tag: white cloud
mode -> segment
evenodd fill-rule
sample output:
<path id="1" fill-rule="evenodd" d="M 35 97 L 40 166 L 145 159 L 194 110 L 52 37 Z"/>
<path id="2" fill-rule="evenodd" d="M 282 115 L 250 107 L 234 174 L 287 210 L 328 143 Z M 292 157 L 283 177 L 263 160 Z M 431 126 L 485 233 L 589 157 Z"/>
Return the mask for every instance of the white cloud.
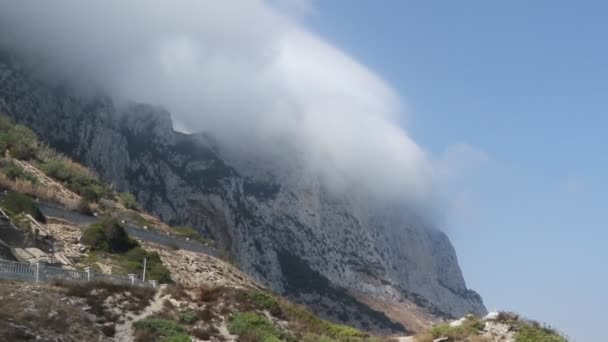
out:
<path id="1" fill-rule="evenodd" d="M 398 198 L 423 207 L 434 202 L 434 170 L 425 153 L 397 123 L 404 110 L 400 99 L 382 79 L 350 57 L 308 31 L 289 16 L 265 2 L 252 0 L 224 1 L 172 0 L 107 0 L 101 1 L 57 0 L 45 2 L 21 1 L 0 1 L 0 39 L 6 44 L 10 39 L 22 48 L 43 55 L 57 73 L 96 83 L 117 97 L 165 106 L 172 114 L 178 128 L 190 131 L 208 130 L 226 145 L 245 149 L 248 154 L 265 153 L 279 145 L 291 151 L 295 150 L 322 178 L 346 188 L 355 187 L 371 194 L 392 199 Z M 292 1 L 290 5 L 301 4 L 301 9 L 312 8 L 309 1 Z M 456 153 L 468 152 L 460 145 Z"/>

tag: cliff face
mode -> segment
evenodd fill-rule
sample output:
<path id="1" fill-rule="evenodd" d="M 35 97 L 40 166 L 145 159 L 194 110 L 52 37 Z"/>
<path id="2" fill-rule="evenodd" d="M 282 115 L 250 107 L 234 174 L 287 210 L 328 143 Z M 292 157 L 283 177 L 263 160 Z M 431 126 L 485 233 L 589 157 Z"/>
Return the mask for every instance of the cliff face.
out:
<path id="1" fill-rule="evenodd" d="M 350 322 L 357 315 L 359 326 L 390 330 L 400 329 L 379 314 L 364 307 L 349 292 L 357 292 L 398 301 L 413 301 L 438 314 L 452 316 L 486 312 L 480 296 L 466 287 L 452 246 L 444 233 L 426 227 L 415 219 L 397 211 L 373 209 L 346 195 L 335 195 L 323 187 L 321 182 L 303 169 L 275 170 L 272 176 L 256 177 L 249 174 L 246 165 L 225 155 L 203 135 L 186 135 L 173 131 L 169 113 L 160 108 L 138 104 L 119 107 L 106 97 L 78 95 L 65 87 L 51 86 L 38 79 L 37 74 L 22 66 L 9 54 L 0 54 L 0 111 L 29 126 L 52 146 L 91 167 L 120 190 L 132 192 L 146 208 L 168 222 L 191 225 L 217 240 L 222 248 L 230 251 L 242 270 L 277 291 L 313 305 L 327 316 Z"/>

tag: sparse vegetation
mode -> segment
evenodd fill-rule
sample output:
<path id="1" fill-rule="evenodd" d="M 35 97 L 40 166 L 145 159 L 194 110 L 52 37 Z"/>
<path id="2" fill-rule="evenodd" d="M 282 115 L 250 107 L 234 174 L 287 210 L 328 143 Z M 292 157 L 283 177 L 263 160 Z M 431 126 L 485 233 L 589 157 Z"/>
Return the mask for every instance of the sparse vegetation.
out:
<path id="1" fill-rule="evenodd" d="M 208 241 L 202 237 L 198 231 L 191 227 L 187 226 L 178 226 L 176 227 L 172 227 L 172 230 L 175 234 L 180 236 L 189 238 L 193 240 L 196 240 L 203 243 L 208 243 Z"/>
<path id="2" fill-rule="evenodd" d="M 141 247 L 135 247 L 126 253 L 121 255 L 120 256 L 119 263 L 125 273 L 142 274 L 143 272 L 143 259 L 147 258 L 146 278 L 156 280 L 162 283 L 168 283 L 172 281 L 169 270 L 163 265 L 159 255 L 157 252 L 151 252 L 147 251 Z"/>
<path id="3" fill-rule="evenodd" d="M 192 310 L 186 310 L 179 313 L 179 321 L 180 323 L 189 325 L 194 324 L 197 320 L 198 322 L 198 317 L 196 312 Z"/>
<path id="4" fill-rule="evenodd" d="M 89 202 L 94 202 L 103 197 L 111 197 L 111 191 L 105 186 L 86 168 L 59 154 L 45 145 L 39 142 L 35 133 L 25 126 L 15 124 L 8 118 L 0 115 L 0 156 L 4 156 L 6 151 L 13 158 L 26 161 L 32 161 L 43 172 L 48 176 L 64 184 L 67 188 L 81 196 Z M 36 179 L 24 172 L 13 162 L 9 160 L 0 165 L 0 170 L 10 181 L 23 180 L 35 185 Z"/>
<path id="5" fill-rule="evenodd" d="M 83 242 L 90 247 L 93 252 L 89 255 L 96 255 L 96 253 L 106 253 L 106 257 L 111 260 L 118 269 L 118 273 L 129 274 L 143 274 L 143 260 L 147 258 L 147 266 L 146 270 L 147 278 L 156 280 L 163 283 L 170 282 L 171 278 L 170 273 L 167 268 L 163 265 L 159 255 L 155 252 L 149 252 L 142 248 L 136 241 L 129 237 L 124 229 L 115 219 L 109 218 L 105 218 L 100 222 L 93 224 L 83 232 Z"/>
<path id="6" fill-rule="evenodd" d="M 26 195 L 20 193 L 14 192 L 9 192 L 3 200 L 1 204 L 2 208 L 6 210 L 7 214 L 14 216 L 22 213 L 31 215 L 35 219 L 39 222 L 46 223 L 46 219 L 39 209 L 34 200 Z"/>
<path id="7" fill-rule="evenodd" d="M 524 324 L 516 335 L 516 342 L 567 342 L 567 339 L 559 335 L 557 332 L 550 328 L 541 326 L 537 324 Z"/>
<path id="8" fill-rule="evenodd" d="M 139 205 L 134 195 L 130 193 L 121 193 L 117 196 L 125 208 L 133 210 L 139 210 Z"/>
<path id="9" fill-rule="evenodd" d="M 86 200 L 90 202 L 95 202 L 105 196 L 111 195 L 111 191 L 98 180 L 85 168 L 77 164 L 66 158 L 58 157 L 54 159 L 38 162 L 38 168 L 50 177 L 65 184 L 68 189 L 80 195 Z"/>
<path id="10" fill-rule="evenodd" d="M 121 285 L 103 282 L 92 282 L 78 283 L 55 281 L 55 285 L 65 288 L 68 296 L 84 298 L 86 302 L 91 308 L 91 312 L 99 316 L 107 316 L 109 319 L 112 312 L 108 310 L 104 304 L 108 296 L 115 295 L 129 295 L 128 310 L 135 312 L 139 312 L 148 306 L 154 295 L 154 290 L 150 288 Z"/>
<path id="11" fill-rule="evenodd" d="M 171 320 L 156 318 L 146 318 L 146 319 L 135 322 L 134 325 L 136 337 L 136 341 L 145 342 L 161 341 L 166 342 L 189 342 L 191 340 L 187 333 L 185 328 L 176 322 Z"/>
<path id="12" fill-rule="evenodd" d="M 86 215 L 91 216 L 93 215 L 93 211 L 89 202 L 83 199 L 81 199 L 78 203 L 76 210 L 80 213 Z"/>
<path id="13" fill-rule="evenodd" d="M 20 180 L 27 181 L 33 184 L 37 183 L 36 182 L 36 178 L 31 175 L 24 170 L 20 165 L 16 164 L 13 160 L 9 159 L 2 159 L 0 162 L 0 172 L 4 174 L 9 180 L 14 181 Z"/>
<path id="14" fill-rule="evenodd" d="M 502 312 L 494 319 L 488 320 L 504 324 L 511 327 L 511 330 L 516 342 L 567 342 L 568 340 L 553 329 L 531 320 L 523 319 L 515 313 Z M 476 317 L 470 316 L 460 326 L 451 326 L 447 324 L 436 326 L 425 332 L 416 335 L 416 342 L 431 342 L 436 339 L 442 337 L 446 337 L 456 341 L 486 342 L 495 340 L 484 334 L 486 322 Z"/>
<path id="15" fill-rule="evenodd" d="M 275 297 L 259 290 L 253 290 L 246 292 L 246 296 L 254 305 L 258 309 L 267 311 L 274 316 L 279 316 L 283 313 L 279 304 L 279 303 Z"/>
<path id="16" fill-rule="evenodd" d="M 229 329 L 230 333 L 237 335 L 244 339 L 250 338 L 249 340 L 254 341 L 267 342 L 282 341 L 282 338 L 285 334 L 276 328 L 265 316 L 252 312 L 236 313 L 229 324 Z"/>
<path id="17" fill-rule="evenodd" d="M 449 337 L 455 339 L 463 339 L 467 337 L 478 335 L 482 331 L 484 327 L 484 323 L 475 317 L 471 316 L 463 322 L 461 326 L 452 327 L 447 324 L 436 326 L 430 329 L 430 333 L 434 338 L 443 337 Z"/>
<path id="18" fill-rule="evenodd" d="M 83 242 L 93 250 L 114 253 L 124 253 L 137 246 L 137 242 L 130 238 L 124 229 L 115 219 L 106 218 L 101 221 L 92 225 L 83 232 Z"/>
<path id="19" fill-rule="evenodd" d="M 3 155 L 8 150 L 9 154 L 14 158 L 22 160 L 27 160 L 35 158 L 38 143 L 36 134 L 28 128 L 22 125 L 13 124 L 7 117 L 2 116 L 0 126 L 0 149 Z"/>

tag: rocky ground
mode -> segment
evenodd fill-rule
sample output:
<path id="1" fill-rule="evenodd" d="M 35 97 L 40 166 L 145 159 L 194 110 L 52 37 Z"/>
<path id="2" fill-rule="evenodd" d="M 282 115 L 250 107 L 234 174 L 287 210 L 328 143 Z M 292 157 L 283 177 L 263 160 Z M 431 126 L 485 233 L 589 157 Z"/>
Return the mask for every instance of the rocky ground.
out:
<path id="1" fill-rule="evenodd" d="M 173 279 L 182 286 L 191 288 L 201 286 L 211 287 L 222 286 L 260 288 L 260 285 L 251 280 L 248 276 L 226 261 L 207 255 L 184 250 L 177 250 L 165 247 L 151 242 L 139 241 L 148 250 L 158 252 L 164 265 L 170 270 Z"/>
<path id="2" fill-rule="evenodd" d="M 435 326 L 427 331 L 420 333 L 415 336 L 406 338 L 402 338 L 400 342 L 567 342 L 568 339 L 552 328 L 537 322 L 523 318 L 516 314 L 504 312 L 492 312 L 482 318 L 469 315 L 457 320 L 441 325 Z"/>

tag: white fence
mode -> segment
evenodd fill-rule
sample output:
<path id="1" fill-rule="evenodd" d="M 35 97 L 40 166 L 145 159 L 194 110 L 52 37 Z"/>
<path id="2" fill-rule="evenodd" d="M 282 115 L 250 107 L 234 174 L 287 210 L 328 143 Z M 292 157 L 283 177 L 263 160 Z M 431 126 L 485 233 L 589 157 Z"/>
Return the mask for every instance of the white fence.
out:
<path id="1" fill-rule="evenodd" d="M 45 265 L 41 263 L 32 264 L 5 260 L 0 260 L 0 278 L 4 279 L 21 280 L 39 283 L 49 282 L 55 280 L 60 280 L 78 282 L 98 281 L 124 285 L 139 286 L 157 288 L 157 283 L 155 280 L 143 281 L 136 278 L 134 274 L 126 276 L 122 276 L 103 274 L 94 272 L 90 267 L 83 271 L 71 270 L 55 267 Z"/>

